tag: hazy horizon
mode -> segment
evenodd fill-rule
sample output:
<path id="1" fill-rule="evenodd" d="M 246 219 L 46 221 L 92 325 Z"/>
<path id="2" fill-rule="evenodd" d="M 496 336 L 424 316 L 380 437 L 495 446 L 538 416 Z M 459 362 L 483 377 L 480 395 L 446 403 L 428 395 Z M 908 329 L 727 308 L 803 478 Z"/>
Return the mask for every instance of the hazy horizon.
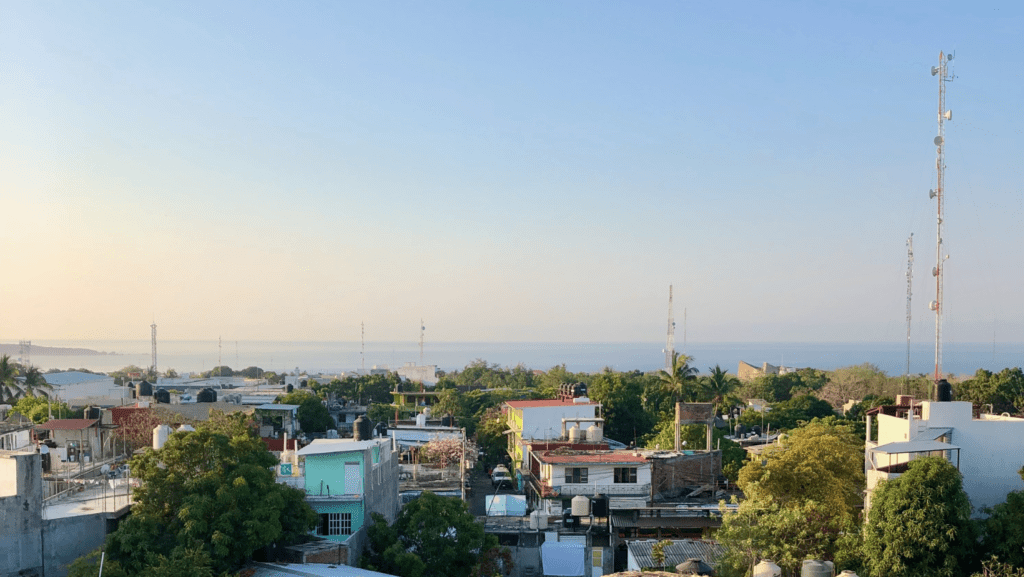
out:
<path id="1" fill-rule="evenodd" d="M 0 8 L 0 179 L 5 219 L 0 236 L 6 278 L 0 286 L 3 332 L 11 341 L 146 340 L 155 320 L 160 340 L 359 342 L 362 321 L 367 342 L 417 342 L 422 317 L 428 343 L 665 343 L 668 285 L 674 285 L 676 338 L 696 343 L 906 342 L 906 238 L 914 232 L 913 342 L 930 343 L 934 332 L 935 203 L 927 195 L 934 186 L 937 79 L 929 74 L 942 50 L 957 53 L 945 101 L 954 118 L 946 127 L 945 342 L 1024 343 L 1024 306 L 1014 287 L 1024 284 L 1018 253 L 1024 242 L 1019 167 L 1024 151 L 1024 119 L 1013 113 L 1024 96 L 1015 58 L 1023 49 L 1024 6 L 1012 3 L 679 3 L 301 3 L 156 1 L 143 3 L 4 2 Z"/>

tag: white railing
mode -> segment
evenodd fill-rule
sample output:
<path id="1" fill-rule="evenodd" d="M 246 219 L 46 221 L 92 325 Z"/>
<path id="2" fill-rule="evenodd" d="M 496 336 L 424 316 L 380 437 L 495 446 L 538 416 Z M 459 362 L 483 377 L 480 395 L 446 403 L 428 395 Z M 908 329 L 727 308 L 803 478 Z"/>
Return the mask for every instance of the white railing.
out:
<path id="1" fill-rule="evenodd" d="M 601 485 L 585 484 L 568 484 L 550 487 L 561 496 L 575 496 L 579 495 L 588 496 L 592 496 L 598 494 L 603 494 L 607 496 L 625 496 L 650 495 L 651 484 L 641 484 L 626 483 L 622 484 Z"/>

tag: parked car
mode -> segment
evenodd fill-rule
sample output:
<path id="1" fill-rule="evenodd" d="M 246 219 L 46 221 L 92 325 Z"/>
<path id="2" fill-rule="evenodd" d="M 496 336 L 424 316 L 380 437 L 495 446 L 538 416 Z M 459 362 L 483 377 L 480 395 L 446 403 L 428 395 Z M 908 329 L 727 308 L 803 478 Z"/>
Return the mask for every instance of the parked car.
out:
<path id="1" fill-rule="evenodd" d="M 503 466 L 500 465 L 495 467 L 492 473 L 492 486 L 496 488 L 504 487 L 511 488 L 513 487 L 512 479 L 507 469 Z"/>

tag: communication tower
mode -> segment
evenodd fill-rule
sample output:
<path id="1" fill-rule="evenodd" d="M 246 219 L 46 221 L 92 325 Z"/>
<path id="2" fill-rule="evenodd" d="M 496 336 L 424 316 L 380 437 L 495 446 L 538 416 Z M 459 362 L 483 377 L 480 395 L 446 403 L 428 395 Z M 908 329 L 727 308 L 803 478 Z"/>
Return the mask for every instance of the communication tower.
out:
<path id="1" fill-rule="evenodd" d="M 31 348 L 31 341 L 25 340 L 19 340 L 19 357 L 18 362 L 24 367 L 29 367 L 31 364 L 30 358 Z"/>
<path id="2" fill-rule="evenodd" d="M 952 81 L 954 77 L 947 68 L 954 58 L 953 54 L 944 55 L 940 50 L 938 66 L 931 68 L 931 74 L 938 77 L 939 92 L 938 105 L 938 134 L 933 140 L 936 147 L 937 186 L 928 196 L 937 200 L 937 213 L 936 264 L 932 272 L 936 280 L 936 299 L 930 303 L 930 309 L 935 312 L 935 364 L 933 394 L 933 400 L 938 400 L 938 383 L 942 378 L 942 312 L 944 305 L 943 280 L 944 267 L 943 263 L 948 256 L 943 257 L 943 240 L 942 236 L 944 213 L 944 172 L 945 168 L 944 149 L 944 120 L 953 120 L 951 111 L 945 109 L 945 83 Z"/>
<path id="3" fill-rule="evenodd" d="M 360 353 L 361 361 L 361 370 L 365 372 L 365 323 L 361 321 L 361 349 Z"/>
<path id="4" fill-rule="evenodd" d="M 222 339 L 219 335 L 218 340 L 218 357 L 217 372 L 217 376 L 220 376 L 222 372 Z"/>
<path id="5" fill-rule="evenodd" d="M 669 291 L 668 309 L 667 330 L 667 338 L 665 351 L 665 363 L 666 371 L 671 373 L 674 369 L 673 364 L 673 358 L 675 353 L 674 344 L 674 336 L 675 322 L 673 316 L 673 286 L 670 284 Z"/>
<path id="6" fill-rule="evenodd" d="M 151 327 L 151 371 L 155 376 L 157 369 L 157 326 L 154 321 Z"/>
<path id="7" fill-rule="evenodd" d="M 908 262 L 906 275 L 907 281 L 907 295 L 906 312 L 907 332 L 906 337 L 907 341 L 906 360 L 906 368 L 901 393 L 906 395 L 909 378 L 911 350 L 911 331 L 912 309 L 911 305 L 912 299 L 913 255 L 913 232 L 907 239 Z"/>
<path id="8" fill-rule="evenodd" d="M 423 354 L 424 346 L 424 339 L 425 327 L 423 319 L 421 317 L 421 329 L 419 341 L 420 355 L 420 366 L 423 366 L 424 360 L 424 352 Z"/>

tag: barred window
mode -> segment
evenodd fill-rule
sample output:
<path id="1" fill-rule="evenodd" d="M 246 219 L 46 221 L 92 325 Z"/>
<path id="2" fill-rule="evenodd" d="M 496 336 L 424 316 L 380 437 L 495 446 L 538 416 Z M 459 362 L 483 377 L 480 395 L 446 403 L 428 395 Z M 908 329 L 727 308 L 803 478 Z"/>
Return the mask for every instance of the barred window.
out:
<path id="1" fill-rule="evenodd" d="M 588 482 L 588 468 L 584 467 L 565 467 L 565 484 L 584 484 Z"/>
<path id="2" fill-rule="evenodd" d="M 614 469 L 614 483 L 637 483 L 637 467 L 618 467 Z"/>
<path id="3" fill-rule="evenodd" d="M 323 536 L 352 535 L 352 526 L 351 513 L 328 513 L 319 515 L 320 517 L 317 529 L 317 534 Z"/>

